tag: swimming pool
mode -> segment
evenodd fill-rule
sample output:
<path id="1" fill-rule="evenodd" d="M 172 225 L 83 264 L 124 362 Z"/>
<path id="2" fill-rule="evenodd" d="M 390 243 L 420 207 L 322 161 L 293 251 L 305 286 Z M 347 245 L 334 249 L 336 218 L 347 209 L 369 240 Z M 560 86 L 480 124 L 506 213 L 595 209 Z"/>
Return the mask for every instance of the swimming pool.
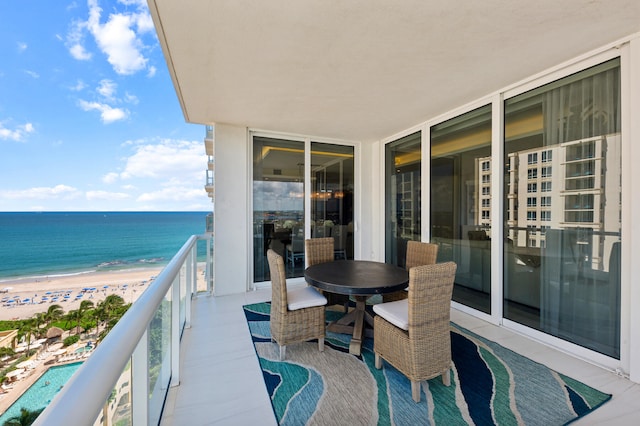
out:
<path id="1" fill-rule="evenodd" d="M 62 387 L 82 364 L 82 362 L 78 362 L 64 365 L 51 367 L 14 403 L 0 417 L 0 424 L 13 417 L 20 415 L 20 409 L 24 407 L 30 410 L 37 410 L 41 408 L 45 408 Z"/>

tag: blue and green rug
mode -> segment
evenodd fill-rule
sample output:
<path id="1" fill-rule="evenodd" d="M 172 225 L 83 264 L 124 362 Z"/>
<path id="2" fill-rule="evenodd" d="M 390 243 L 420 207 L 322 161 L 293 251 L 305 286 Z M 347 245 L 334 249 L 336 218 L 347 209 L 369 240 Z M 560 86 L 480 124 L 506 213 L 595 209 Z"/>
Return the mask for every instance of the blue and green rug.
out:
<path id="1" fill-rule="evenodd" d="M 363 343 L 362 357 L 348 354 L 350 336 L 336 333 L 327 333 L 324 352 L 318 352 L 317 341 L 287 346 L 285 361 L 278 361 L 278 346 L 270 341 L 269 302 L 243 306 L 276 417 L 280 425 L 483 425 L 561 425 L 569 423 L 587 414 L 609 400 L 611 396 L 561 374 L 452 323 L 451 327 L 453 368 L 449 388 L 443 385 L 440 377 L 422 383 L 422 402 L 416 403 L 412 400 L 409 380 L 386 362 L 381 370 L 375 369 L 371 338 Z M 341 313 L 327 311 L 327 320 L 335 320 Z"/>

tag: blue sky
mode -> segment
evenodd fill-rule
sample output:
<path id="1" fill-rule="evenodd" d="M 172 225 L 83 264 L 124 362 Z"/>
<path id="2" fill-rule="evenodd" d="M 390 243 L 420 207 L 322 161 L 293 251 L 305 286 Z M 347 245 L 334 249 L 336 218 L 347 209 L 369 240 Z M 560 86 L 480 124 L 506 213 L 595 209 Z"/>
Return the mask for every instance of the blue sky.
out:
<path id="1" fill-rule="evenodd" d="M 213 209 L 204 189 L 207 158 L 204 149 L 205 126 L 185 123 L 145 0 L 98 1 L 4 0 L 0 2 L 0 211 L 204 211 Z"/>

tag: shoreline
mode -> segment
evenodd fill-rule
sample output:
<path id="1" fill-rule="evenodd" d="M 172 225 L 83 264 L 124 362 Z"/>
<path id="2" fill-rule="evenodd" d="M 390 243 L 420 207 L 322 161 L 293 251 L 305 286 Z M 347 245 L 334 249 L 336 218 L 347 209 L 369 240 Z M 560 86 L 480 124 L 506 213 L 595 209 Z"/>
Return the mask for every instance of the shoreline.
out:
<path id="1" fill-rule="evenodd" d="M 140 267 L 105 271 L 78 272 L 69 274 L 32 277 L 21 277 L 0 281 L 0 320 L 14 320 L 31 318 L 37 313 L 47 311 L 48 307 L 54 304 L 59 304 L 66 313 L 78 308 L 82 300 L 91 300 L 95 305 L 111 294 L 118 294 L 128 303 L 133 303 L 160 272 L 164 269 L 165 265 L 159 266 Z M 206 285 L 202 276 L 204 264 L 198 263 L 198 289 Z"/>

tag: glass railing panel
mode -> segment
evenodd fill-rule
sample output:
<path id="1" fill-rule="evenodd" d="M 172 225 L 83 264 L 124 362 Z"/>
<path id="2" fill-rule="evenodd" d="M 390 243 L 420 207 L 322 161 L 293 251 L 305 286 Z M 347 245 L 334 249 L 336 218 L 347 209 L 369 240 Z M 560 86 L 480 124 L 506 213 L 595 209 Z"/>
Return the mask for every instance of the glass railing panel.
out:
<path id="1" fill-rule="evenodd" d="M 170 345 L 171 331 L 172 287 L 166 294 L 164 299 L 157 309 L 154 316 L 149 325 L 148 334 L 149 338 L 148 345 L 149 397 L 149 424 L 158 424 L 159 422 L 166 393 L 170 383 L 171 375 L 171 364 Z"/>
<path id="2" fill-rule="evenodd" d="M 118 379 L 114 388 L 109 397 L 105 402 L 104 406 L 93 426 L 113 425 L 124 426 L 133 425 L 132 414 L 132 387 L 131 362 L 129 362 Z"/>

